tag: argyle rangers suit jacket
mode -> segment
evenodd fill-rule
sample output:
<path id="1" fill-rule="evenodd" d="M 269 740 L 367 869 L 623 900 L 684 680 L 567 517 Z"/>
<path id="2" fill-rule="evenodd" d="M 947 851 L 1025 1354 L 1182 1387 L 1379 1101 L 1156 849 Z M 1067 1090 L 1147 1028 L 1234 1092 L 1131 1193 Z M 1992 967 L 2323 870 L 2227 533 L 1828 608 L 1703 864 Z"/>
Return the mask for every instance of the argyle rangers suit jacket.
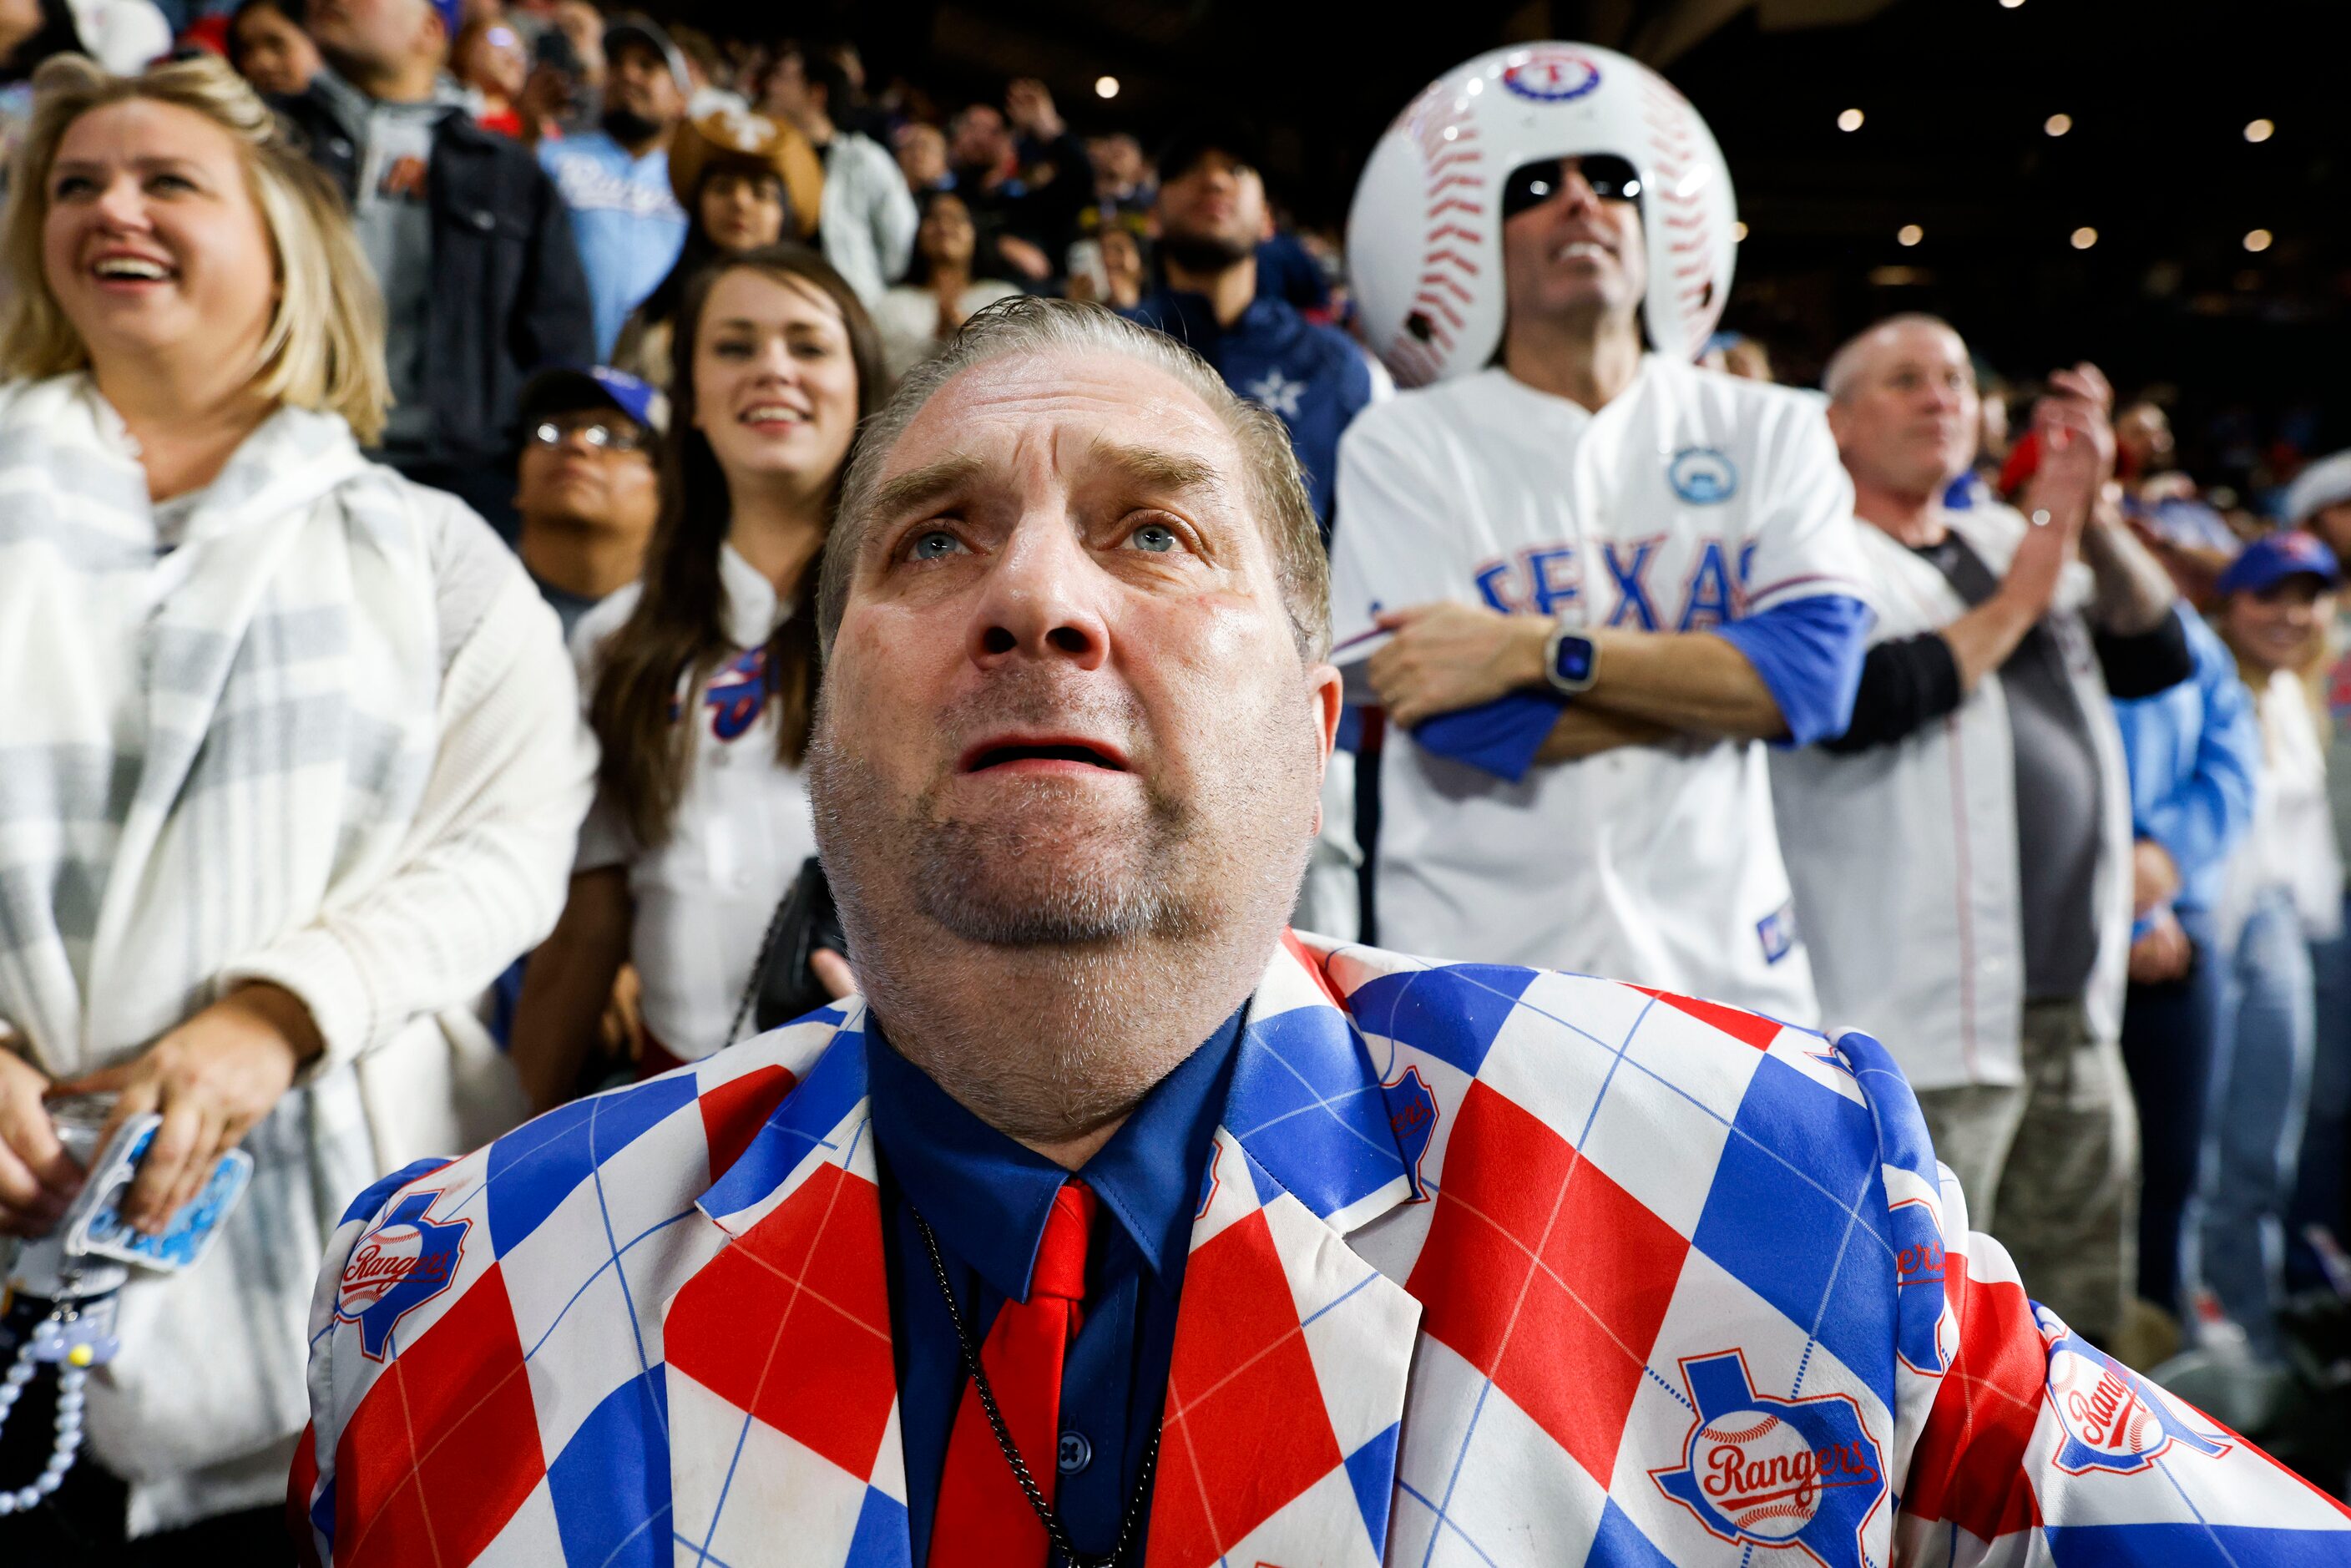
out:
<path id="1" fill-rule="evenodd" d="M 1290 936 L 1257 990 L 1190 1241 L 1147 1544 L 1148 1568 L 1469 1563 L 1884 1568 L 1892 1563 L 2293 1563 L 2351 1560 L 2351 1518 L 2254 1448 L 2101 1354 L 2029 1301 L 1997 1244 L 1968 1234 L 1958 1186 L 1938 1175 L 1915 1102 L 1882 1046 L 1860 1034 L 1834 1040 L 1706 1002 L 1529 969 L 1438 964 Z M 453 1164 L 400 1173 L 355 1202 L 333 1243 L 314 1303 L 312 1410 L 289 1500 L 320 1561 L 339 1563 L 909 1565 L 875 1158 L 865 1099 L 862 1004 L 852 1000 L 674 1074 L 567 1106 Z"/>

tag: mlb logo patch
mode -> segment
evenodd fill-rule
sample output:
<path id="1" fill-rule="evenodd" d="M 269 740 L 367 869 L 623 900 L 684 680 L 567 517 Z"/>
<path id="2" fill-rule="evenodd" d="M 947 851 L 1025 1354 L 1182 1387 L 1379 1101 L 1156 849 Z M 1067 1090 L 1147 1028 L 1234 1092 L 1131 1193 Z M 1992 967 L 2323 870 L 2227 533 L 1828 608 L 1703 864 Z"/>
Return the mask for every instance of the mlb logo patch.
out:
<path id="1" fill-rule="evenodd" d="M 1756 928 L 1766 964 L 1775 964 L 1782 960 L 1796 946 L 1799 940 L 1793 907 L 1792 901 L 1758 921 Z"/>

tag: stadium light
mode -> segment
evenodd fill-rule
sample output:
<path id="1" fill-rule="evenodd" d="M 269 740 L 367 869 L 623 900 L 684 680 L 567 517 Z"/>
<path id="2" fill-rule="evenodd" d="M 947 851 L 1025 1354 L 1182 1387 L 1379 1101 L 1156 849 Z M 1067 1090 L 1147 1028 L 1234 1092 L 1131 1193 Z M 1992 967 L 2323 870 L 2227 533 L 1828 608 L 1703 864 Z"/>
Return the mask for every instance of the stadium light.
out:
<path id="1" fill-rule="evenodd" d="M 2243 249 L 2252 253 L 2262 252 L 2269 248 L 2273 237 L 2270 230 L 2256 228 L 2247 233 L 2242 241 Z"/>
<path id="2" fill-rule="evenodd" d="M 1864 122 L 1865 117 L 1863 111 L 1857 108 L 1850 108 L 1844 110 L 1838 115 L 1836 122 L 1839 129 L 1846 132 L 1851 132 L 1858 130 Z"/>
<path id="3" fill-rule="evenodd" d="M 1110 75 L 1102 75 L 1097 78 L 1094 84 L 1094 89 L 1098 98 L 1107 100 L 1114 98 L 1119 94 L 1121 85 L 1117 78 Z"/>
<path id="4" fill-rule="evenodd" d="M 1923 238 L 1923 228 L 1915 223 L 1901 227 L 1896 235 L 1899 244 L 1906 247 L 1915 246 L 1920 243 Z"/>
<path id="5" fill-rule="evenodd" d="M 2070 114 L 2060 112 L 2050 115 L 2044 122 L 2044 133 L 2051 137 L 2061 137 L 2068 133 L 2074 125 Z"/>
<path id="6" fill-rule="evenodd" d="M 2244 127 L 2243 135 L 2247 142 L 2257 143 L 2266 141 L 2274 134 L 2275 127 L 2271 120 L 2263 118 L 2252 120 Z"/>
<path id="7" fill-rule="evenodd" d="M 2085 225 L 2075 228 L 2071 236 L 2071 244 L 2076 250 L 2085 250 L 2096 245 L 2099 236 L 2095 227 Z"/>

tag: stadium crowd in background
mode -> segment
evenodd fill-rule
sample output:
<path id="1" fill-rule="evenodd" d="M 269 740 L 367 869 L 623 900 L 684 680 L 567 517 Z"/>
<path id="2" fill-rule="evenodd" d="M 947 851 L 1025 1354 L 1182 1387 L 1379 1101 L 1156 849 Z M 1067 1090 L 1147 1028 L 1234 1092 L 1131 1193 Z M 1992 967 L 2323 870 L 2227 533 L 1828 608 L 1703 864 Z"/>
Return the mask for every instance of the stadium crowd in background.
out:
<path id="1" fill-rule="evenodd" d="M 729 40 L 574 0 L 0 0 L 0 133 L 9 206 L 0 286 L 0 490 L 106 512 L 80 585 L 43 595 L 19 534 L 0 528 L 0 825 L 43 813 L 40 833 L 0 846 L 0 1230 L 38 1235 L 78 1184 L 40 1108 L 53 1090 L 110 1087 L 189 1124 L 188 1168 L 241 1139 L 256 1159 L 246 1289 L 141 1298 L 77 1478 L 0 1522 L 0 1560 L 154 1561 L 210 1546 L 277 1561 L 286 1460 L 303 1419 L 302 1319 L 325 1229 L 350 1197 L 417 1152 L 455 1153 L 521 1115 L 718 1052 L 745 1036 L 785 924 L 822 883 L 803 768 L 818 711 L 820 561 L 863 419 L 990 305 L 1028 293 L 1100 303 L 1184 343 L 1289 434 L 1326 550 L 1350 701 L 1297 924 L 1352 941 L 1613 976 L 1886 1040 L 1982 1228 L 2073 1327 L 2261 1437 L 2330 1493 L 2349 1486 L 2351 903 L 2351 456 L 2265 452 L 2250 484 L 2205 486 L 2179 468 L 2164 391 L 2125 398 L 2060 344 L 1997 377 L 1952 323 L 1910 314 L 1869 325 L 1829 360 L 1820 392 L 1771 386 L 1774 346 L 1726 330 L 1674 363 L 1636 280 L 1595 305 L 1542 269 L 1573 246 L 1638 252 L 1640 185 L 1623 159 L 1565 157 L 1515 172 L 1500 204 L 1509 312 L 1478 371 L 1405 393 L 1364 338 L 1335 244 L 1290 228 L 1248 125 L 1201 120 L 1152 149 L 1103 109 L 1075 124 L 1036 78 L 947 110 L 914 83 L 872 83 L 853 45 L 812 37 Z M 1732 435 L 1657 477 L 1705 526 L 1553 517 L 1556 466 L 1675 408 L 1701 408 Z M 147 603 L 108 574 L 177 559 L 235 516 L 268 547 L 179 583 L 212 685 L 153 665 Z M 185 273 L 203 307 L 155 327 L 125 308 L 139 284 Z M 21 1424 L 0 1434 L 0 1489 L 47 1452 Z M 193 166 L 185 194 L 125 172 L 165 145 Z M 237 703 L 257 715 L 234 757 L 195 744 Z M 153 867 L 133 908 L 99 901 L 133 852 Z M 852 962 L 821 945 L 805 956 L 825 993 L 853 988 Z M 154 780 L 166 764 L 222 775 L 191 799 Z M 493 1035 L 523 1093 L 480 1089 Z M 139 972 L 140 939 L 170 946 L 170 973 Z"/>

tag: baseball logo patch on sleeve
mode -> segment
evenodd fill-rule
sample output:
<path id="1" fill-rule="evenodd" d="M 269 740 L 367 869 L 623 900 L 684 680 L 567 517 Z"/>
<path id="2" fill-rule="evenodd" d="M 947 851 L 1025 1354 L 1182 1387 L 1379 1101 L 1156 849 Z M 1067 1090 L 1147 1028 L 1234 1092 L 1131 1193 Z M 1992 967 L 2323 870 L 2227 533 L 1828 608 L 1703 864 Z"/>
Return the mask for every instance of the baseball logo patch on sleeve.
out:
<path id="1" fill-rule="evenodd" d="M 2143 1471 L 2176 1446 L 2212 1458 L 2225 1455 L 2232 1445 L 2218 1435 L 2200 1433 L 2181 1417 L 2166 1398 L 2140 1377 L 2085 1342 L 2045 1309 L 2038 1309 L 2049 1356 L 2047 1384 L 2051 1404 L 2064 1435 L 2053 1460 L 2059 1469 L 2078 1476 L 2096 1471 L 2122 1475 Z"/>

